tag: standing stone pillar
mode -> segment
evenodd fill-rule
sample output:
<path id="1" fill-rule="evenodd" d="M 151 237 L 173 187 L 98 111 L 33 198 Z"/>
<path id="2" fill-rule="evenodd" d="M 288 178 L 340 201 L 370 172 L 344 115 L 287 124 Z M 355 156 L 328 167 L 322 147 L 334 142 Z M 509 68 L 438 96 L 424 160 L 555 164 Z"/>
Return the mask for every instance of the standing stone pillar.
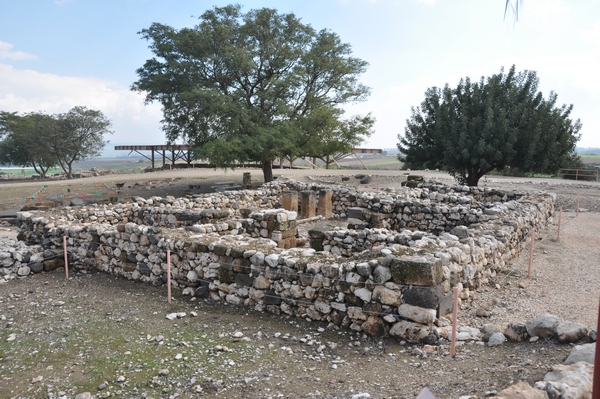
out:
<path id="1" fill-rule="evenodd" d="M 316 194 L 313 190 L 301 191 L 301 209 L 300 218 L 303 219 L 311 218 L 316 216 L 315 211 L 316 213 Z"/>
<path id="2" fill-rule="evenodd" d="M 319 191 L 319 197 L 317 207 L 317 215 L 323 216 L 327 219 L 333 218 L 332 205 L 333 190 L 329 189 L 323 189 Z"/>
<path id="3" fill-rule="evenodd" d="M 298 192 L 294 191 L 287 191 L 287 190 L 282 192 L 281 199 L 281 205 L 283 209 L 290 211 L 298 212 Z"/>
<path id="4" fill-rule="evenodd" d="M 252 182 L 251 181 L 251 173 L 249 172 L 244 172 L 243 175 L 242 187 L 243 189 L 247 189 L 251 187 Z"/>

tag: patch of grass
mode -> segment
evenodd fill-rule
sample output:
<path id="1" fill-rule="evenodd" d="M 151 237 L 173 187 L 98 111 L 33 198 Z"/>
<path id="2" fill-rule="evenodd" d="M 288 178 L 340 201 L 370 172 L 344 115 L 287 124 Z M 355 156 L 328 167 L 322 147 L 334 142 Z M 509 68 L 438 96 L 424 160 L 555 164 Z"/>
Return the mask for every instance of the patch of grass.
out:
<path id="1" fill-rule="evenodd" d="M 371 167 L 376 167 L 394 165 L 398 165 L 403 163 L 396 159 L 394 160 L 367 164 Z"/>
<path id="2" fill-rule="evenodd" d="M 540 178 L 555 178 L 558 176 L 551 174 L 547 174 L 535 173 L 530 175 L 527 177 Z"/>
<path id="3" fill-rule="evenodd" d="M 22 171 L 24 171 L 24 176 L 26 177 L 30 177 L 37 174 L 34 169 L 6 169 L 0 168 L 0 172 L 7 174 L 9 174 L 19 176 L 23 176 Z M 59 168 L 52 168 L 48 170 L 47 175 L 57 174 L 63 172 L 63 170 Z"/>

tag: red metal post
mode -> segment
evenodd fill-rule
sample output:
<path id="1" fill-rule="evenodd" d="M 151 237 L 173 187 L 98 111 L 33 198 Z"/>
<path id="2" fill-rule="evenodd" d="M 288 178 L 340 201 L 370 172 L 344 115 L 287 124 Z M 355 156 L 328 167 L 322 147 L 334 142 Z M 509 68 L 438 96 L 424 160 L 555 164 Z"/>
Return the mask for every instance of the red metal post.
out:
<path id="1" fill-rule="evenodd" d="M 456 338 L 457 330 L 457 322 L 458 304 L 459 289 L 456 285 L 453 289 L 453 304 L 452 333 L 450 357 L 455 357 Z"/>
<path id="2" fill-rule="evenodd" d="M 559 212 L 558 228 L 557 235 L 557 240 L 560 240 L 560 233 L 562 217 L 562 207 L 561 205 Z"/>
<path id="3" fill-rule="evenodd" d="M 171 304 L 171 264 L 170 253 L 170 249 L 168 249 L 167 252 L 167 282 L 168 288 L 167 286 L 168 294 L 168 303 Z"/>
<path id="4" fill-rule="evenodd" d="M 63 246 L 64 258 L 65 272 L 66 280 L 70 279 L 69 278 L 68 265 L 68 261 L 67 242 L 67 237 L 65 236 L 63 236 Z"/>
<path id="5" fill-rule="evenodd" d="M 529 256 L 528 277 L 529 278 L 531 278 L 531 273 L 533 257 L 534 245 L 535 233 L 535 229 L 532 229 L 531 232 L 530 252 Z"/>
<path id="6" fill-rule="evenodd" d="M 595 356 L 595 360 L 593 382 L 592 395 L 592 399 L 600 399 L 600 348 L 596 338 Z M 600 305 L 599 307 L 599 314 L 597 327 L 596 334 L 600 331 Z"/>

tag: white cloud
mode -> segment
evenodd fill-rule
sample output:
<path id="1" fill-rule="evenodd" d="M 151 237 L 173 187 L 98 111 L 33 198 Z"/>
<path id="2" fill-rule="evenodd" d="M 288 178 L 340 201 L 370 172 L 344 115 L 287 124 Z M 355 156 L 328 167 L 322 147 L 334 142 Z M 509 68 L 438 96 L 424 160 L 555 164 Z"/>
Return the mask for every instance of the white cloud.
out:
<path id="1" fill-rule="evenodd" d="M 571 8 L 562 1 L 560 0 L 528 0 L 520 3 L 519 6 L 519 18 L 526 18 L 539 21 L 538 22 L 558 21 L 564 19 L 567 15 L 571 14 Z"/>
<path id="2" fill-rule="evenodd" d="M 589 29 L 582 32 L 581 35 L 582 39 L 584 40 L 589 44 L 600 47 L 600 22 L 597 22 L 593 27 Z"/>
<path id="3" fill-rule="evenodd" d="M 37 57 L 36 55 L 30 54 L 24 52 L 18 51 L 14 51 L 12 50 L 14 46 L 11 44 L 6 42 L 0 41 L 0 60 L 4 59 L 7 60 L 27 60 L 36 59 Z"/>
<path id="4" fill-rule="evenodd" d="M 127 87 L 119 87 L 108 81 L 95 78 L 72 77 L 43 73 L 32 70 L 24 70 L 15 68 L 7 64 L 0 63 L 0 110 L 4 111 L 24 113 L 40 111 L 50 114 L 63 113 L 75 106 L 83 106 L 102 111 L 113 123 L 114 136 L 110 137 L 111 142 L 134 144 L 157 144 L 165 142 L 164 135 L 160 129 L 160 120 L 162 116 L 160 106 L 155 104 L 144 105 L 142 95 L 132 91 Z"/>

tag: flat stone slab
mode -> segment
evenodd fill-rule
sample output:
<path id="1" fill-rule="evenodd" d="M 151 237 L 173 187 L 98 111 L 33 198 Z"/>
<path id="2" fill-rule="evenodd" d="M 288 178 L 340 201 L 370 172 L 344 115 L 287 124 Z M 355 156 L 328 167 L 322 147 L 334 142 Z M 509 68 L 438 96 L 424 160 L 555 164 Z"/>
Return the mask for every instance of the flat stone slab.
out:
<path id="1" fill-rule="evenodd" d="M 17 210 L 10 210 L 8 211 L 0 211 L 0 219 L 3 218 L 16 218 L 17 216 Z"/>

